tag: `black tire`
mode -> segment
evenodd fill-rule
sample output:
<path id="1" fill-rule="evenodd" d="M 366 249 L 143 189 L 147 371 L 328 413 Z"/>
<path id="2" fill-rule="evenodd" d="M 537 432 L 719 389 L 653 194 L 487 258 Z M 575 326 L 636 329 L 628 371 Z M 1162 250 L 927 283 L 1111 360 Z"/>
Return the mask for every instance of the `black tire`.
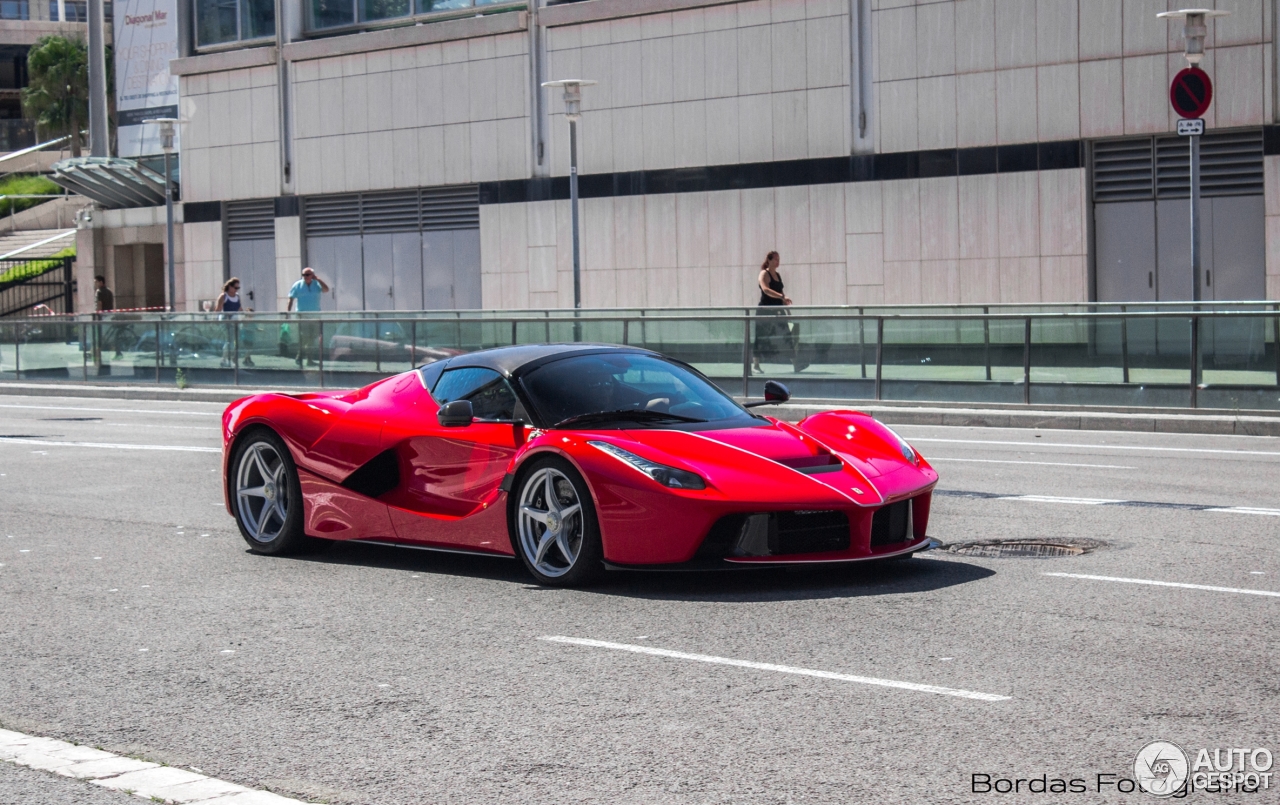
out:
<path id="1" fill-rule="evenodd" d="M 279 555 L 295 553 L 311 547 L 311 541 L 304 534 L 302 496 L 297 468 L 286 445 L 278 435 L 266 428 L 258 428 L 243 437 L 234 450 L 228 470 L 229 476 L 227 480 L 233 513 L 242 536 L 256 554 Z M 267 492 L 262 495 L 242 495 L 238 492 L 242 485 L 251 487 L 261 481 Z M 285 517 L 279 518 L 278 508 L 269 514 L 282 491 Z M 268 475 L 277 474 L 272 477 L 262 478 L 264 465 Z M 253 466 L 245 466 L 245 462 L 254 462 Z"/>
<path id="2" fill-rule="evenodd" d="M 513 549 L 538 584 L 546 586 L 579 587 L 598 581 L 604 572 L 603 551 L 598 520 L 589 488 L 585 481 L 571 463 L 557 456 L 533 459 L 520 470 L 508 498 L 508 526 Z M 545 485 L 549 476 L 557 493 L 557 506 L 568 499 L 562 480 L 572 485 L 572 493 L 580 507 L 577 517 L 570 515 L 558 527 L 563 528 L 568 524 L 564 543 L 557 536 L 547 549 L 540 565 L 536 555 L 531 555 L 532 544 L 526 546 L 521 531 L 521 504 L 528 499 L 545 505 Z M 550 525 L 528 522 L 533 529 L 541 526 L 540 536 L 545 537 Z M 570 544 L 570 552 L 576 554 L 567 562 L 562 544 Z M 552 565 L 555 572 L 546 572 L 542 569 Z M 572 506 L 575 501 L 570 501 L 565 506 Z M 571 548 L 576 544 L 576 552 Z"/>

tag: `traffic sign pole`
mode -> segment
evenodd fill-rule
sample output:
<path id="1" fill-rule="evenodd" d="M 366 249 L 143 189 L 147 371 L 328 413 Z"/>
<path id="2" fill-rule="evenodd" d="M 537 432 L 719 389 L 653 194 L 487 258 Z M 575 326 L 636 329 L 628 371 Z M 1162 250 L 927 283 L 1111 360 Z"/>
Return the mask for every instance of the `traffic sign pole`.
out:
<path id="1" fill-rule="evenodd" d="M 1176 75 L 1171 84 L 1169 95 L 1171 105 L 1181 118 L 1176 129 L 1180 135 L 1188 136 L 1190 157 L 1190 192 L 1191 200 L 1190 223 L 1190 244 L 1193 286 L 1192 291 L 1192 301 L 1198 303 L 1201 299 L 1201 274 L 1199 225 L 1200 169 L 1199 144 L 1205 126 L 1201 117 L 1207 110 L 1212 100 L 1213 87 L 1209 76 L 1193 64 Z"/>
<path id="2" fill-rule="evenodd" d="M 1190 169 L 1190 239 L 1193 286 L 1193 312 L 1191 319 L 1191 407 L 1197 407 L 1197 391 L 1201 376 L 1199 354 L 1199 303 L 1201 299 L 1200 275 L 1201 271 L 1199 222 L 1200 208 L 1200 163 L 1199 140 L 1203 130 L 1203 121 L 1199 120 L 1212 102 L 1212 81 L 1198 66 L 1204 55 L 1204 42 L 1208 32 L 1206 22 L 1208 18 L 1225 16 L 1231 12 L 1199 8 L 1157 13 L 1158 19 L 1183 19 L 1184 56 L 1190 66 L 1175 76 L 1170 89 L 1170 103 L 1181 118 L 1191 119 L 1179 122 L 1178 133 L 1189 135 Z"/>
<path id="3" fill-rule="evenodd" d="M 1193 281 L 1193 302 L 1201 302 L 1201 290 L 1200 197 L 1200 135 L 1191 135 L 1189 139 L 1190 151 L 1190 239 Z"/>

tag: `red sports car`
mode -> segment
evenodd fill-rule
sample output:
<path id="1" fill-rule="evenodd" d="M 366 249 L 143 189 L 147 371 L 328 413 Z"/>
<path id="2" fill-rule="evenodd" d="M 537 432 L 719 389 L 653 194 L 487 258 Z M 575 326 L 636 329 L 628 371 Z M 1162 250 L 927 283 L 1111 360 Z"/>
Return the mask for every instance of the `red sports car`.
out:
<path id="1" fill-rule="evenodd" d="M 823 412 L 793 424 L 753 414 L 748 408 L 787 400 L 786 388 L 770 382 L 765 401 L 741 406 L 690 366 L 648 350 L 608 345 L 555 344 L 506 347 L 456 356 L 352 391 L 257 395 L 234 402 L 223 415 L 225 503 L 253 551 L 271 554 L 298 550 L 319 540 L 353 540 L 425 549 L 520 557 L 537 582 L 550 585 L 586 584 L 608 567 L 653 569 L 866 561 L 902 557 L 932 546 L 926 528 L 936 473 L 904 439 L 868 415 L 852 411 Z"/>

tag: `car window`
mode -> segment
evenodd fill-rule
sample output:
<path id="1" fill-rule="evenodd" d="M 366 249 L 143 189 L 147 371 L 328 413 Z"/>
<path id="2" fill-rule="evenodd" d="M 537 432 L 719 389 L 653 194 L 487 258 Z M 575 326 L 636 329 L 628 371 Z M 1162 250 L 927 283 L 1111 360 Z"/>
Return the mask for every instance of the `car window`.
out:
<path id="1" fill-rule="evenodd" d="M 484 420 L 509 421 L 514 419 L 517 402 L 515 395 L 506 379 L 493 370 L 476 367 L 449 370 L 443 373 L 432 390 L 432 396 L 440 405 L 457 400 L 468 400 L 472 402 L 474 417 Z"/>
<path id="2" fill-rule="evenodd" d="M 685 367 L 653 355 L 630 353 L 605 353 L 569 357 L 548 363 L 531 371 L 521 379 L 525 389 L 535 407 L 549 423 L 557 423 L 571 418 L 596 413 L 640 410 L 658 414 L 666 413 L 708 422 L 735 420 L 752 423 L 753 418 L 730 398 L 704 378 Z"/>

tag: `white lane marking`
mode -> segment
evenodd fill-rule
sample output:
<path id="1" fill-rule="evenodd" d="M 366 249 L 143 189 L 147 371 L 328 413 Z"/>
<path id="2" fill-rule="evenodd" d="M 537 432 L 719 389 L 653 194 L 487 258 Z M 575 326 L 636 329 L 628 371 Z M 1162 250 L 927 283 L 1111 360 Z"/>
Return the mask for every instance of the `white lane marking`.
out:
<path id="1" fill-rule="evenodd" d="M 1057 577 L 1144 585 L 1241 594 L 1280 598 L 1280 592 L 1261 590 L 1181 583 L 1153 580 L 1095 575 L 1048 572 L 1042 575 Z"/>
<path id="2" fill-rule="evenodd" d="M 1012 500 L 1032 502 L 1067 504 L 1078 505 L 1098 505 L 1122 503 L 1127 501 L 1108 499 L 1096 499 L 1065 497 L 1033 495 L 1016 495 L 993 498 L 997 500 Z"/>
<path id="3" fill-rule="evenodd" d="M 1274 516 L 1280 516 L 1280 509 L 1276 509 L 1249 507 L 1220 507 L 1207 509 L 1204 511 L 1216 512 L 1233 513 Z"/>
<path id="4" fill-rule="evenodd" d="M 9 404 L 0 404 L 0 408 L 47 411 L 48 410 L 81 411 L 123 413 L 156 414 L 199 416 L 222 416 L 222 411 L 182 411 L 158 409 L 131 409 L 61 406 L 44 406 Z"/>
<path id="5" fill-rule="evenodd" d="M 852 675 L 781 665 L 682 652 L 636 645 L 562 636 L 545 636 L 538 639 L 546 641 L 701 662 L 850 682 L 987 701 L 1005 701 L 1012 697 L 944 687 L 870 677 Z"/>
<path id="6" fill-rule="evenodd" d="M 0 759 L 19 765 L 87 781 L 106 788 L 131 791 L 137 796 L 167 802 L 193 802 L 203 800 L 250 805 L 296 805 L 302 801 L 216 779 L 197 772 L 116 755 L 106 751 L 41 737 L 0 729 Z"/>
<path id="7" fill-rule="evenodd" d="M 34 444 L 54 446 L 128 450 L 140 450 L 194 452 L 221 453 L 221 448 L 190 446 L 149 445 L 141 444 L 125 444 L 105 443 L 52 441 L 5 437 L 0 437 L 0 443 L 13 443 Z"/>
<path id="8" fill-rule="evenodd" d="M 1274 456 L 1280 457 L 1280 451 L 1262 451 L 1144 446 L 1125 445 L 1087 444 L 986 440 L 971 440 L 936 438 L 912 438 L 908 441 L 925 443 L 976 444 L 1011 446 L 1027 448 L 1074 448 L 1173 452 L 1210 454 Z"/>
<path id="9" fill-rule="evenodd" d="M 1131 466 L 1073 463 L 1000 460 L 944 457 L 930 456 L 926 459 L 930 464 L 941 461 L 999 464 L 1011 464 L 1067 467 L 1100 468 L 1132 470 L 1137 468 Z"/>

